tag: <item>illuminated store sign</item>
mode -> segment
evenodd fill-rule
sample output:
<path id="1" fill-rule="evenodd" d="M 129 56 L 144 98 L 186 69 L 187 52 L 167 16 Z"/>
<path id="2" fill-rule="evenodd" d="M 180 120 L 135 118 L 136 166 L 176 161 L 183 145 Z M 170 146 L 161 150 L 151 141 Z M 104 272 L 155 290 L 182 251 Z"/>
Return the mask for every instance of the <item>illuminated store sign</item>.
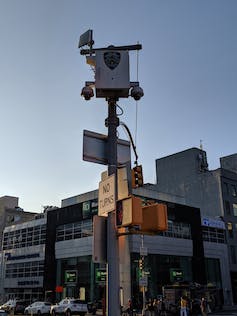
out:
<path id="1" fill-rule="evenodd" d="M 223 230 L 225 229 L 225 225 L 223 221 L 221 220 L 211 218 L 207 217 L 202 217 L 202 226 L 204 226 L 216 228 L 223 229 Z"/>
<path id="2" fill-rule="evenodd" d="M 170 269 L 170 281 L 173 282 L 183 281 L 183 270 L 179 269 Z"/>
<path id="3" fill-rule="evenodd" d="M 65 273 L 65 283 L 76 283 L 77 281 L 77 271 L 75 270 L 66 270 Z"/>

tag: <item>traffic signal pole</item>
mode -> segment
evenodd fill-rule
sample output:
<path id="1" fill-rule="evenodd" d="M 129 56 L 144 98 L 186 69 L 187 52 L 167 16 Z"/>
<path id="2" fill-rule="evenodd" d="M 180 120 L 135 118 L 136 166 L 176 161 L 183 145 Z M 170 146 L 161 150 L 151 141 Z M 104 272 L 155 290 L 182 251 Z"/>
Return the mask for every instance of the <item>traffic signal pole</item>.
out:
<path id="1" fill-rule="evenodd" d="M 107 291 L 107 308 L 108 316 L 119 316 L 120 314 L 119 286 L 120 285 L 119 274 L 119 248 L 117 236 L 116 231 L 116 210 L 108 214 L 107 229 L 107 260 L 108 272 L 107 276 L 108 278 L 107 282 L 108 286 Z M 119 120 L 117 116 L 116 109 L 116 99 L 108 99 L 108 119 L 106 120 L 106 124 L 108 128 L 108 175 L 115 174 L 115 200 L 117 200 L 118 192 L 117 183 L 117 128 L 119 125 Z"/>
<path id="2" fill-rule="evenodd" d="M 129 65 L 129 50 L 139 50 L 143 47 L 139 44 L 126 46 L 115 46 L 111 45 L 106 48 L 93 48 L 94 41 L 92 35 L 92 30 L 88 30 L 80 36 L 78 48 L 84 47 L 86 44 L 90 49 L 81 49 L 81 55 L 86 55 L 87 63 L 93 67 L 95 71 L 95 81 L 87 81 L 82 89 L 81 94 L 86 100 L 90 100 L 94 95 L 94 89 L 95 87 L 96 97 L 101 98 L 105 98 L 108 103 L 108 117 L 105 122 L 106 127 L 108 127 L 108 134 L 106 148 L 107 151 L 105 155 L 107 159 L 108 169 L 108 175 L 114 175 L 115 180 L 114 187 L 115 211 L 108 211 L 107 230 L 107 264 L 108 268 L 107 279 L 107 316 L 120 316 L 120 289 L 119 266 L 119 247 L 116 223 L 116 203 L 118 198 L 117 165 L 117 129 L 119 122 L 116 111 L 117 106 L 116 102 L 121 98 L 133 97 L 137 102 L 144 95 L 143 90 L 139 85 L 139 82 L 130 82 Z"/>

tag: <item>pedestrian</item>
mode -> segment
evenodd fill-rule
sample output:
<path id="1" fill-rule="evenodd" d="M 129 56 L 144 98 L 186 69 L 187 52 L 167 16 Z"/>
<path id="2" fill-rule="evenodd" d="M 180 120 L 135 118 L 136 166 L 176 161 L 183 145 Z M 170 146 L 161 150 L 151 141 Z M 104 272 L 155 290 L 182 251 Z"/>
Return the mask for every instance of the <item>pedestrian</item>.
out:
<path id="1" fill-rule="evenodd" d="M 150 298 L 148 301 L 147 308 L 149 316 L 154 316 L 154 308 L 152 299 Z"/>
<path id="2" fill-rule="evenodd" d="M 163 297 L 161 301 L 161 306 L 160 315 L 162 316 L 166 316 L 166 307 L 165 300 Z"/>
<path id="3" fill-rule="evenodd" d="M 128 315 L 131 316 L 133 315 L 133 309 L 132 300 L 130 299 L 129 298 L 128 303 L 126 309 L 127 310 L 125 310 Z"/>
<path id="4" fill-rule="evenodd" d="M 153 303 L 154 313 L 155 316 L 159 316 L 160 314 L 160 307 L 159 300 L 158 299 L 154 299 Z"/>
<path id="5" fill-rule="evenodd" d="M 201 300 L 201 304 L 200 305 L 202 316 L 207 316 L 208 311 L 207 306 L 207 302 L 205 298 L 203 297 Z"/>
<path id="6" fill-rule="evenodd" d="M 182 296 L 180 300 L 180 316 L 187 316 L 187 300 L 185 296 Z"/>

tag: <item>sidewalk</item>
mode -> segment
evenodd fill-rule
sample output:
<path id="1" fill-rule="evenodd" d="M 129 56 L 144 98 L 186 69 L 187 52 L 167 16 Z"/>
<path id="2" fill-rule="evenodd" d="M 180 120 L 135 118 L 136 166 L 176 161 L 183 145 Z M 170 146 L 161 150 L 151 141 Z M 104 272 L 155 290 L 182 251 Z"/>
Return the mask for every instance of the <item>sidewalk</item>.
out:
<path id="1" fill-rule="evenodd" d="M 222 311 L 237 311 L 237 305 L 225 305 L 227 306 L 223 306 Z"/>

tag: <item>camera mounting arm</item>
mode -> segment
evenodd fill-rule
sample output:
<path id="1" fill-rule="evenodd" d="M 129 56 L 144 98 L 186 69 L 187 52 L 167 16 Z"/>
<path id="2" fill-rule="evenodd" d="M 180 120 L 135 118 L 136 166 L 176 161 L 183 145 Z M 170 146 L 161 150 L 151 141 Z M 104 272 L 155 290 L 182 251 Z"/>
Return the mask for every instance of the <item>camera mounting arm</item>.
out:
<path id="1" fill-rule="evenodd" d="M 95 51 L 108 50 L 125 51 L 136 50 L 140 50 L 142 49 L 142 45 L 141 44 L 137 44 L 135 45 L 119 46 L 115 46 L 111 45 L 106 48 L 99 48 L 85 49 L 81 49 L 80 54 L 83 55 L 87 55 L 94 54 L 97 52 Z"/>

